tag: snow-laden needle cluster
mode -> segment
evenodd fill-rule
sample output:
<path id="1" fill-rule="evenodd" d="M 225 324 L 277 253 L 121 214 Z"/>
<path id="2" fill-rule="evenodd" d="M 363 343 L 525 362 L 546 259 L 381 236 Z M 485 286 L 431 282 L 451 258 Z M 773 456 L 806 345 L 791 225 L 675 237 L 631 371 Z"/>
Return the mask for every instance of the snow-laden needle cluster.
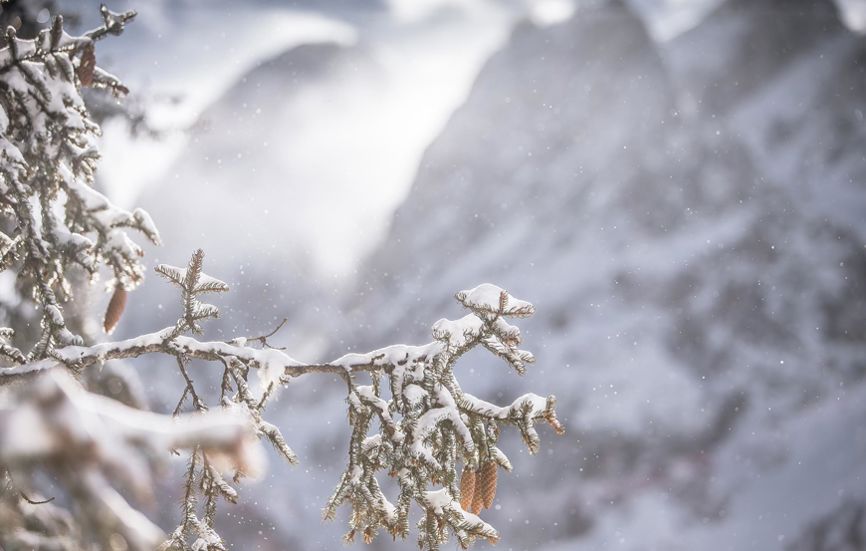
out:
<path id="1" fill-rule="evenodd" d="M 546 422 L 561 434 L 552 396 L 524 395 L 505 406 L 491 404 L 462 390 L 455 375 L 455 364 L 467 351 L 480 346 L 502 359 L 520 375 L 535 358 L 520 348 L 520 330 L 509 322 L 533 314 L 533 306 L 488 283 L 455 295 L 468 314 L 457 320 L 440 320 L 433 325 L 433 342 L 419 346 L 397 345 L 324 363 L 301 363 L 268 343 L 273 334 L 220 341 L 198 340 L 204 321 L 220 316 L 217 307 L 202 301 L 203 295 L 229 291 L 225 283 L 203 272 L 204 252 L 196 250 L 185 269 L 161 264 L 154 270 L 180 289 L 181 310 L 174 326 L 126 340 L 95 344 L 88 334 L 85 301 L 78 297 L 104 266 L 113 273 L 108 288 L 113 291 L 102 326 L 109 334 L 121 320 L 128 292 L 143 279 L 142 250 L 130 237 L 130 229 L 158 244 L 158 231 L 145 211 L 119 209 L 93 187 L 99 127 L 91 119 L 81 95 L 82 87 L 101 88 L 118 95 L 127 91 L 120 82 L 97 66 L 94 43 L 108 34 L 119 34 L 135 13 L 115 14 L 102 7 L 103 26 L 76 38 L 65 33 L 60 17 L 34 40 L 21 40 L 10 29 L 0 59 L 0 270 L 12 274 L 21 302 L 5 311 L 7 326 L 0 333 L 0 546 L 32 549 L 225 550 L 214 520 L 219 501 L 237 502 L 241 478 L 262 472 L 259 440 L 268 440 L 290 465 L 299 461 L 277 426 L 266 420 L 266 408 L 278 389 L 297 376 L 313 373 L 335 374 L 346 383 L 350 436 L 347 467 L 323 512 L 330 519 L 342 503 L 351 505 L 349 541 L 359 534 L 369 543 L 381 528 L 402 539 L 408 535 L 412 505 L 420 509 L 418 528 L 421 549 L 438 549 L 452 533 L 463 548 L 479 537 L 495 543 L 498 532 L 478 515 L 494 501 L 498 469 L 511 470 L 511 464 L 497 443 L 501 425 L 516 426 L 531 453 L 539 450 L 538 421 Z M 170 357 L 184 382 L 172 415 L 146 412 L 90 391 L 82 383 L 95 366 L 145 355 Z M 153 496 L 152 459 L 171 452 L 189 454 L 178 527 L 167 535 L 127 501 L 118 488 L 143 501 Z M 192 379 L 188 366 L 194 360 L 213 363 L 222 375 L 218 394 L 208 393 Z M 378 478 L 381 472 L 396 479 L 397 495 L 386 497 Z M 12 329 L 32 326 L 21 311 L 37 311 L 39 331 L 18 333 Z M 44 498 L 46 472 L 63 499 Z"/>
<path id="2" fill-rule="evenodd" d="M 468 351 L 480 345 L 504 359 L 520 374 L 534 359 L 531 353 L 519 349 L 520 330 L 505 319 L 532 315 L 532 305 L 493 285 L 486 284 L 457 293 L 457 300 L 471 312 L 458 320 L 440 320 L 433 325 L 434 342 L 421 346 L 393 346 L 366 354 L 350 354 L 333 362 L 349 370 L 370 369 L 372 385 L 356 385 L 348 378 L 349 423 L 352 429 L 348 467 L 325 509 L 324 518 L 332 518 L 340 504 L 348 502 L 352 504 L 351 529 L 345 538 L 350 541 L 359 533 L 369 542 L 381 526 L 395 536 L 405 537 L 409 531 L 409 507 L 416 502 L 425 513 L 418 523 L 420 548 L 438 549 L 452 531 L 463 548 L 479 537 L 495 543 L 499 538 L 495 529 L 476 515 L 482 507 L 473 507 L 475 496 L 461 495 L 475 492 L 457 481 L 458 463 L 470 474 L 481 468 L 487 491 L 479 493 L 478 503 L 489 508 L 495 491 L 496 467 L 512 470 L 506 455 L 496 446 L 501 423 L 517 426 L 531 454 L 538 451 L 539 438 L 534 426 L 539 419 L 548 423 L 559 433 L 564 432 L 554 413 L 555 398 L 526 393 L 507 406 L 495 406 L 462 390 L 454 373 L 454 364 Z M 384 495 L 375 474 L 380 470 L 397 479 L 400 491 L 394 504 Z M 378 422 L 379 431 L 370 434 L 371 423 Z M 431 483 L 440 489 L 429 489 Z"/>

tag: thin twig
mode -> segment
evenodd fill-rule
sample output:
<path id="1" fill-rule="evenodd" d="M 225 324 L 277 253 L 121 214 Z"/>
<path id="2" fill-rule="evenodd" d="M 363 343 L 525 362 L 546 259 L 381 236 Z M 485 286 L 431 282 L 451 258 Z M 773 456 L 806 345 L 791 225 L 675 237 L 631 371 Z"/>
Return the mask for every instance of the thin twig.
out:
<path id="1" fill-rule="evenodd" d="M 45 504 L 55 500 L 55 497 L 51 497 L 43 500 L 34 500 L 28 497 L 23 491 L 19 489 L 18 491 L 21 498 L 30 504 L 35 505 Z"/>
<path id="2" fill-rule="evenodd" d="M 267 339 L 273 336 L 283 328 L 288 322 L 288 318 L 283 318 L 283 320 L 268 334 L 255 337 L 249 337 L 244 340 L 249 341 L 257 341 L 264 347 L 279 350 L 285 350 L 287 347 L 275 347 L 270 345 L 267 341 Z"/>
<path id="3" fill-rule="evenodd" d="M 200 411 L 207 411 L 207 407 L 199 397 L 195 389 L 193 381 L 189 375 L 186 368 L 187 360 L 180 355 L 176 355 L 176 361 L 179 369 L 186 382 L 186 389 L 191 397 L 195 408 Z"/>

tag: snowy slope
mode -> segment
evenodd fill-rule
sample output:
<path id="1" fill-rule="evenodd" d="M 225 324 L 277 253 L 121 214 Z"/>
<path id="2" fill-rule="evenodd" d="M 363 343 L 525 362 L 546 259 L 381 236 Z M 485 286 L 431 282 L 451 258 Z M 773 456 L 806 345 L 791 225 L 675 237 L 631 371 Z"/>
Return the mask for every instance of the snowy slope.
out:
<path id="1" fill-rule="evenodd" d="M 856 36 L 846 32 L 833 2 L 826 0 L 730 0 L 723 3 L 698 26 L 673 40 L 668 49 L 668 57 L 677 80 L 681 82 L 684 99 L 687 105 L 695 103 L 705 112 L 720 114 L 735 105 L 745 96 L 765 85 L 787 68 L 789 62 L 814 51 L 816 46 L 833 37 L 846 36 L 846 40 L 859 40 Z"/>
<path id="2" fill-rule="evenodd" d="M 866 207 L 866 196 L 863 192 L 866 176 L 862 144 L 866 134 L 863 119 L 866 108 L 866 78 L 863 65 L 866 54 L 866 39 L 860 35 L 845 31 L 832 3 L 806 0 L 792 3 L 756 2 L 731 2 L 723 6 L 704 24 L 673 42 L 669 50 L 669 57 L 675 76 L 682 84 L 683 96 L 702 99 L 699 110 L 706 114 L 726 114 L 726 127 L 744 141 L 755 161 L 767 170 L 771 180 L 789 189 L 794 200 L 802 204 L 806 215 L 839 220 L 849 227 L 861 229 Z M 736 27 L 737 45 L 727 63 L 739 68 L 736 78 L 702 76 L 700 67 L 711 52 L 718 51 L 706 38 Z"/>

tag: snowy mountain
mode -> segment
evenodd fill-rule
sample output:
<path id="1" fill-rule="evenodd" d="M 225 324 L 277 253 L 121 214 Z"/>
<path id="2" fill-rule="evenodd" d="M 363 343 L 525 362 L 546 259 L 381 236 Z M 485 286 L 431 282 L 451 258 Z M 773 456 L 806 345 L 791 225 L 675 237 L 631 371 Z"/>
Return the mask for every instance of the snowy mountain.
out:
<path id="1" fill-rule="evenodd" d="M 428 150 L 411 193 L 395 215 L 388 237 L 367 263 L 353 325 L 362 327 L 355 339 L 365 345 L 401 338 L 423 339 L 429 321 L 451 313 L 450 292 L 490 280 L 536 302 L 539 314 L 528 326 L 526 344 L 540 359 L 535 373 L 517 381 L 500 366 L 481 358 L 465 378 L 473 392 L 504 400 L 525 388 L 556 393 L 571 432 L 563 439 L 547 438 L 540 459 L 517 461 L 517 476 L 503 480 L 500 509 L 488 515 L 513 548 L 616 549 L 783 549 L 793 541 L 811 541 L 810 529 L 846 501 L 863 502 L 866 486 L 858 472 L 865 434 L 851 412 L 861 412 L 864 357 L 864 170 L 862 38 L 845 30 L 830 2 L 749 1 L 724 3 L 690 32 L 659 47 L 629 9 L 615 1 L 581 9 L 573 20 L 552 28 L 517 27 L 507 47 L 488 62 L 467 101 Z M 837 459 L 824 464 L 818 458 L 829 448 Z"/>
<path id="2" fill-rule="evenodd" d="M 728 2 L 702 25 L 673 42 L 668 52 L 672 68 L 686 102 L 693 108 L 696 96 L 703 99 L 697 108 L 707 116 L 725 114 L 729 131 L 740 137 L 757 163 L 764 167 L 771 181 L 788 188 L 793 200 L 803 204 L 804 211 L 821 219 L 839 220 L 855 231 L 862 230 L 866 199 L 862 191 L 865 173 L 862 145 L 864 137 L 863 115 L 866 104 L 864 69 L 866 41 L 863 36 L 845 31 L 832 3 L 805 0 L 791 3 L 755 2 Z M 722 49 L 708 42 L 708 37 L 723 33 L 727 28 L 737 36 L 725 62 L 739 68 L 735 75 L 708 75 L 705 68 L 707 59 L 715 59 Z"/>
<path id="3" fill-rule="evenodd" d="M 699 103 L 703 112 L 720 114 L 737 105 L 742 99 L 773 80 L 786 69 L 791 61 L 814 52 L 817 47 L 835 38 L 849 42 L 857 42 L 859 37 L 846 32 L 833 2 L 825 0 L 786 0 L 768 1 L 730 0 L 723 3 L 700 24 L 672 41 L 667 56 L 677 78 L 682 84 L 686 103 Z M 725 68 L 736 68 L 733 74 Z"/>
<path id="4" fill-rule="evenodd" d="M 293 320 L 283 343 L 301 357 L 335 355 L 396 342 L 426 343 L 433 320 L 460 314 L 452 293 L 489 280 L 536 304 L 538 314 L 524 325 L 524 344 L 539 360 L 523 380 L 487 357 L 470 357 L 460 381 L 474 394 L 501 403 L 529 390 L 558 395 L 560 415 L 570 432 L 562 439 L 545 432 L 540 457 L 528 459 L 515 435 L 505 435 L 503 448 L 515 464 L 514 474 L 502 475 L 496 507 L 484 517 L 502 531 L 502 543 L 513 549 L 836 550 L 860 528 L 866 485 L 860 474 L 866 439 L 860 420 L 866 412 L 866 316 L 864 109 L 863 38 L 844 29 L 830 1 L 730 0 L 709 13 L 701 23 L 673 40 L 656 43 L 631 8 L 618 1 L 583 4 L 571 20 L 554 26 L 517 25 L 505 46 L 485 64 L 468 97 L 425 152 L 410 192 L 395 214 L 384 240 L 366 260 L 351 298 L 338 307 L 333 287 L 315 274 L 313 252 L 274 234 L 303 235 L 333 221 L 326 211 L 275 210 L 274 201 L 313 187 L 291 171 L 335 136 L 325 132 L 317 145 L 285 138 L 311 103 L 340 93 L 345 78 L 374 95 L 380 66 L 363 46 L 309 45 L 281 54 L 248 74 L 201 119 L 234 122 L 229 131 L 200 134 L 149 205 L 174 252 L 213 242 L 213 263 L 240 267 L 231 281 L 243 282 L 229 317 L 240 325 L 264 327 L 289 310 Z M 334 548 L 344 525 L 319 523 L 319 510 L 342 468 L 346 442 L 339 381 L 304 381 L 285 389 L 275 419 L 305 463 L 305 473 L 276 464 L 261 487 L 227 512 L 245 534 L 263 530 L 274 549 Z M 243 206 L 241 219 L 207 220 L 232 200 Z M 342 189 L 341 202 L 363 200 L 364 189 Z M 182 184 L 191 177 L 209 182 L 206 192 Z M 263 151 L 262 142 L 283 144 L 281 155 Z M 377 541 L 374 548 L 411 546 Z M 202 208 L 187 208 L 192 196 Z"/>

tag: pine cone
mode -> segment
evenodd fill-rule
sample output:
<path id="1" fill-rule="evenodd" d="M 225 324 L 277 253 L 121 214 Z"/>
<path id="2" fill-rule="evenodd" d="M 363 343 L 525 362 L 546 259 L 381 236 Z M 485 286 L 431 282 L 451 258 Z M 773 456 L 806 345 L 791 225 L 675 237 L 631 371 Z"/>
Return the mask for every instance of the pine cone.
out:
<path id="1" fill-rule="evenodd" d="M 494 500 L 497 486 L 497 477 L 498 471 L 496 463 L 492 461 L 487 461 L 482 467 L 479 474 L 476 486 L 476 493 L 480 495 L 483 508 L 490 508 Z"/>
<path id="2" fill-rule="evenodd" d="M 106 334 L 111 334 L 115 328 L 121 317 L 125 307 L 127 299 L 127 292 L 122 286 L 116 287 L 106 310 L 103 327 Z"/>
<path id="3" fill-rule="evenodd" d="M 477 490 L 474 494 L 470 512 L 474 514 L 479 514 L 483 507 L 483 500 L 479 481 L 478 481 L 476 477 L 476 482 Z"/>
<path id="4" fill-rule="evenodd" d="M 76 71 L 77 75 L 82 86 L 87 87 L 91 86 L 93 82 L 93 77 L 96 65 L 95 49 L 92 43 L 85 46 L 81 58 L 79 65 Z"/>
<path id="5" fill-rule="evenodd" d="M 465 511 L 469 511 L 473 503 L 475 493 L 476 479 L 476 475 L 475 471 L 468 469 L 464 467 L 460 482 L 461 508 Z"/>

